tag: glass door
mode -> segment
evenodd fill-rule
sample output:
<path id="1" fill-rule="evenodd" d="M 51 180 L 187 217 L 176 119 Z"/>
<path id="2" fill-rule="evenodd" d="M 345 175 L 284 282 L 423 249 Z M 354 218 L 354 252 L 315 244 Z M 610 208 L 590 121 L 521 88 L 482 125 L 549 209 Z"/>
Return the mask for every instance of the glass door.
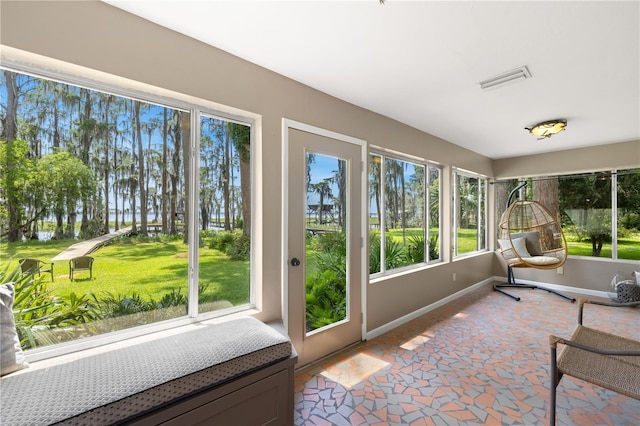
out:
<path id="1" fill-rule="evenodd" d="M 299 356 L 299 365 L 305 365 L 362 339 L 361 308 L 363 246 L 362 231 L 362 178 L 361 145 L 301 130 L 289 129 L 288 164 L 288 319 L 289 333 Z"/>

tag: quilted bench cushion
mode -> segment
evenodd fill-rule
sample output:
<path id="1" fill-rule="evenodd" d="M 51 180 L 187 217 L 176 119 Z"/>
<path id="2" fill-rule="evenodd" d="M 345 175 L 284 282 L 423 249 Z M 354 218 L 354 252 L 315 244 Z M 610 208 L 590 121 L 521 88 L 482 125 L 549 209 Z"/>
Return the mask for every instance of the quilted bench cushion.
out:
<path id="1" fill-rule="evenodd" d="M 28 369 L 3 377 L 0 383 L 1 423 L 14 426 L 29 425 L 67 424 L 92 426 L 113 423 L 136 417 L 164 404 L 177 400 L 290 356 L 293 349 L 288 338 L 273 328 L 251 317 L 216 324 L 199 323 L 188 327 L 195 329 L 150 341 L 108 351 L 39 369 Z"/>

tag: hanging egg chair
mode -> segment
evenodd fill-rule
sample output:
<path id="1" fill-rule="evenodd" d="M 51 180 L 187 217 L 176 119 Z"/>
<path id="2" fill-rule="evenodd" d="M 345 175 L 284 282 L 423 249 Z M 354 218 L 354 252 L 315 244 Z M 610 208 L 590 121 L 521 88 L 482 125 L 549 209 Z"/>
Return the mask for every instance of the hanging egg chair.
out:
<path id="1" fill-rule="evenodd" d="M 565 238 L 560 225 L 552 213 L 539 202 L 527 200 L 519 200 L 511 203 L 511 199 L 519 189 L 526 186 L 526 181 L 513 190 L 509 196 L 508 207 L 500 219 L 498 237 L 499 251 L 507 263 L 508 280 L 507 284 L 498 284 L 493 286 L 494 290 L 498 291 L 518 301 L 521 299 L 501 289 L 506 288 L 518 288 L 543 289 L 575 302 L 574 298 L 565 295 L 554 290 L 530 284 L 519 284 L 514 281 L 513 268 L 555 269 L 563 265 L 567 258 L 567 247 Z"/>

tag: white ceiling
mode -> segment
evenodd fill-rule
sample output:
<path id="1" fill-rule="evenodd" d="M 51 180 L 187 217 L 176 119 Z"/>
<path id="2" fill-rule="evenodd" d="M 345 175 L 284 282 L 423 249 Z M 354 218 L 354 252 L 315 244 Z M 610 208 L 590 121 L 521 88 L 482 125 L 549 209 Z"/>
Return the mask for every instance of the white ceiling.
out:
<path id="1" fill-rule="evenodd" d="M 110 4 L 226 51 L 336 97 L 404 123 L 494 159 L 640 139 L 640 1 L 410 1 L 388 0 L 382 5 L 377 0 L 333 1 L 104 0 Z M 524 65 L 528 66 L 533 78 L 488 91 L 481 90 L 477 82 Z M 558 118 L 568 119 L 567 130 L 548 139 L 538 140 L 524 129 L 538 122 Z"/>

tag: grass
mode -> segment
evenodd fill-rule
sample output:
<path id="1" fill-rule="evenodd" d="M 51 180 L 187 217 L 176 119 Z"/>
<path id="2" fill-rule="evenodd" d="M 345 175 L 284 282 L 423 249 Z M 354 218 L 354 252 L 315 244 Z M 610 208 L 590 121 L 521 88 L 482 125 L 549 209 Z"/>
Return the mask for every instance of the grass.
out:
<path id="1" fill-rule="evenodd" d="M 158 241 L 146 242 L 127 239 L 122 239 L 91 254 L 94 258 L 93 279 L 89 280 L 89 271 L 74 272 L 74 282 L 70 281 L 67 261 L 54 262 L 55 281 L 47 286 L 55 295 L 66 297 L 73 292 L 79 295 L 91 293 L 100 296 L 110 292 L 112 296 L 138 294 L 145 300 L 158 300 L 164 295 L 173 291 L 180 291 L 183 295 L 187 296 L 188 260 L 188 247 L 180 241 L 167 239 Z M 227 300 L 235 306 L 249 302 L 249 262 L 233 261 L 219 251 L 205 247 L 200 247 L 199 258 L 199 285 L 205 289 L 199 300 L 209 302 L 219 300 Z M 10 257 L 11 268 L 18 265 L 18 258 L 31 257 L 48 261 L 75 241 L 29 241 L 20 243 L 0 245 L 2 257 L 6 254 Z"/>
<path id="2" fill-rule="evenodd" d="M 636 260 L 640 260 L 640 231 L 625 238 L 618 238 L 618 259 Z M 590 241 L 576 241 L 571 236 L 567 236 L 568 254 L 578 256 L 592 256 L 592 245 Z M 602 258 L 612 258 L 612 247 L 610 242 L 603 245 L 600 256 Z"/>
<path id="3" fill-rule="evenodd" d="M 469 229 L 461 228 L 457 230 L 457 254 L 471 253 L 478 250 L 477 245 L 477 235 L 478 233 L 476 228 Z"/>

